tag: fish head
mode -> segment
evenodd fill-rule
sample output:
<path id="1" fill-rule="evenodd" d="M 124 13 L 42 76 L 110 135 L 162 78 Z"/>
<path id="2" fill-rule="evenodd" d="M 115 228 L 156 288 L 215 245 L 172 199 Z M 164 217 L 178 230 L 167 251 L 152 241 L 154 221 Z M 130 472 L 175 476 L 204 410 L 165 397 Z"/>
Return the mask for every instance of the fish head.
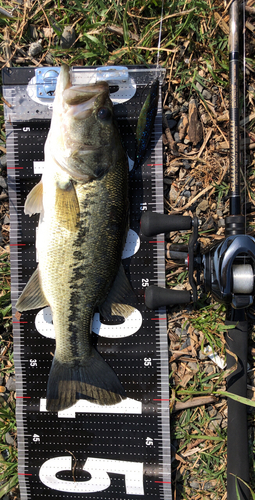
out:
<path id="1" fill-rule="evenodd" d="M 109 96 L 109 87 L 107 82 L 103 81 L 95 84 L 72 86 L 68 66 L 62 66 L 57 85 L 50 131 L 47 141 L 47 149 L 57 164 L 75 180 L 87 182 L 91 180 L 100 178 L 105 175 L 123 152 L 120 139 L 113 112 L 113 105 Z"/>

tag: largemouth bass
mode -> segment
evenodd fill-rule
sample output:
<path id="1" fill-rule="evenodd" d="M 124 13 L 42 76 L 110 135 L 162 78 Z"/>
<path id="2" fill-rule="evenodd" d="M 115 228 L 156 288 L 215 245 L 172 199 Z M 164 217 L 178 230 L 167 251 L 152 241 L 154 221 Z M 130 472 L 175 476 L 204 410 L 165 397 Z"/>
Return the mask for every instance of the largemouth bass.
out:
<path id="1" fill-rule="evenodd" d="M 125 298 L 130 292 L 131 288 L 121 263 L 121 256 L 127 234 L 128 214 L 128 162 L 113 115 L 113 106 L 109 97 L 109 88 L 106 82 L 75 87 L 71 86 L 68 66 L 62 66 L 58 80 L 50 130 L 45 145 L 45 170 L 41 180 L 28 195 L 25 205 L 25 214 L 41 213 L 36 243 L 39 260 L 38 266 L 22 293 L 16 305 L 18 312 L 50 306 L 52 311 L 56 340 L 56 348 L 47 386 L 47 410 L 58 411 L 69 407 L 82 397 L 94 403 L 112 405 L 126 397 L 125 392 L 116 374 L 92 345 L 91 334 L 92 317 L 96 309 L 106 318 L 113 314 L 128 315 L 133 309 L 125 305 Z"/>

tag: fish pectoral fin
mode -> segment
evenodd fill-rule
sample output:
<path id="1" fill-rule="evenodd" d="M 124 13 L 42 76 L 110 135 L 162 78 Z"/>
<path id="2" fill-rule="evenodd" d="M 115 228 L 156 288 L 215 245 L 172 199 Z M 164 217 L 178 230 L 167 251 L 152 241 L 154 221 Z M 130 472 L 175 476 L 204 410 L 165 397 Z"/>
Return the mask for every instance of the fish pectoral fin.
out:
<path id="1" fill-rule="evenodd" d="M 32 309 L 42 308 L 49 305 L 43 293 L 40 282 L 39 275 L 39 271 L 37 266 L 37 268 L 29 280 L 27 284 L 21 294 L 15 306 L 18 311 L 21 312 Z"/>
<path id="2" fill-rule="evenodd" d="M 80 211 L 79 204 L 74 186 L 71 180 L 62 184 L 63 183 L 57 182 L 56 187 L 56 192 L 55 211 L 56 217 L 61 227 L 63 227 L 72 232 L 76 232 L 78 224 L 80 220 Z"/>
<path id="3" fill-rule="evenodd" d="M 85 399 L 92 403 L 102 405 L 112 405 L 117 403 L 126 398 L 125 392 L 116 374 L 96 350 L 92 348 L 91 355 L 79 362 L 74 363 L 62 363 L 54 357 L 49 377 L 47 388 L 47 410 L 55 412 L 66 409 L 74 405 L 78 399 Z"/>
<path id="4" fill-rule="evenodd" d="M 133 312 L 134 308 L 131 304 L 134 302 L 135 296 L 129 281 L 125 273 L 122 263 L 121 264 L 118 273 L 114 281 L 113 285 L 108 294 L 104 303 L 99 306 L 99 311 L 105 319 L 109 319 L 113 315 L 120 315 L 126 318 Z"/>
<path id="5" fill-rule="evenodd" d="M 36 213 L 41 213 L 43 209 L 43 184 L 41 180 L 30 192 L 27 197 L 25 203 L 24 208 L 24 212 L 26 215 L 30 215 L 30 216 Z"/>

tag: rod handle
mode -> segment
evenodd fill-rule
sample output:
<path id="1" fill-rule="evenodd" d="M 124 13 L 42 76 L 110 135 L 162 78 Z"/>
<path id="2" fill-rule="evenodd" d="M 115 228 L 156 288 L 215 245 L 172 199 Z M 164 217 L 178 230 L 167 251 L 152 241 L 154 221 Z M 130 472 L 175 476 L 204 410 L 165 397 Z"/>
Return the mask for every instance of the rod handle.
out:
<path id="1" fill-rule="evenodd" d="M 179 304 L 183 304 L 191 302 L 191 295 L 189 291 L 183 290 L 172 290 L 159 287 L 152 285 L 147 287 L 145 291 L 145 303 L 148 308 L 154 310 L 164 306 L 169 306 Z"/>
<path id="2" fill-rule="evenodd" d="M 227 466 L 227 498 L 231 500 L 249 500 L 250 496 L 249 489 L 240 481 L 235 478 L 239 477 L 249 485 L 249 463 L 248 440 L 247 406 L 228 397 L 228 422 L 227 445 L 227 455 L 228 459 Z M 228 392 L 241 396 L 247 397 L 247 351 L 248 325 L 247 321 L 242 321 L 236 322 L 226 321 L 225 325 L 232 325 L 236 328 L 229 329 L 225 335 L 228 350 L 237 356 L 238 362 L 237 368 L 232 374 L 227 377 Z M 236 361 L 234 357 L 227 353 L 227 369 L 235 365 Z M 238 488 L 238 496 L 235 489 Z"/>
<path id="3" fill-rule="evenodd" d="M 187 230 L 191 229 L 192 225 L 192 219 L 190 216 L 186 216 L 176 215 L 170 216 L 166 214 L 162 214 L 148 211 L 149 212 L 144 212 L 141 218 L 141 229 L 143 234 L 148 237 L 156 235 L 162 233 L 167 233 L 172 231 Z"/>

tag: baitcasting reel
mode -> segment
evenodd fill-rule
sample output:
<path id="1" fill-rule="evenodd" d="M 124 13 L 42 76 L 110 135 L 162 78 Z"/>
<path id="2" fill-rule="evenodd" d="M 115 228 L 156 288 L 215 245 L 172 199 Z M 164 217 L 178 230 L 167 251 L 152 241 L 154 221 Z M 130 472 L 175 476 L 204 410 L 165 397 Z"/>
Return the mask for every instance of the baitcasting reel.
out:
<path id="1" fill-rule="evenodd" d="M 182 290 L 172 290 L 151 286 L 146 289 L 145 302 L 150 309 L 156 309 L 160 307 L 197 301 L 197 287 L 200 283 L 200 274 L 204 274 L 203 285 L 206 292 L 210 292 L 217 301 L 230 305 L 235 309 L 247 308 L 252 305 L 255 292 L 255 238 L 244 234 L 245 230 L 244 216 L 230 216 L 226 218 L 226 238 L 222 241 L 213 245 L 207 252 L 201 253 L 198 232 L 199 221 L 197 217 L 192 218 L 188 216 L 171 216 L 146 211 L 141 218 L 141 230 L 144 235 L 151 237 L 157 234 L 173 231 L 193 229 L 188 246 L 188 254 L 183 253 L 183 257 L 188 267 L 190 284 L 193 292 Z"/>

